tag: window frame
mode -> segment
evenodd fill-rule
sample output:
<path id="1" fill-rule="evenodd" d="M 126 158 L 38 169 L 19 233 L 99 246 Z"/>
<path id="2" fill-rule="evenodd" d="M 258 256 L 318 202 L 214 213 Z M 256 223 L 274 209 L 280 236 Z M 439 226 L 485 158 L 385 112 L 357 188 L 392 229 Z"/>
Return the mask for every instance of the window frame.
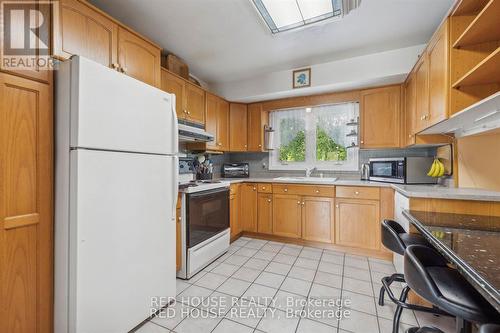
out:
<path id="1" fill-rule="evenodd" d="M 303 171 L 307 169 L 315 168 L 320 171 L 348 171 L 355 172 L 359 171 L 359 133 L 360 125 L 357 126 L 358 136 L 358 147 L 354 148 L 347 148 L 347 153 L 353 156 L 352 160 L 344 161 L 320 161 L 316 160 L 316 122 L 317 116 L 313 112 L 307 114 L 306 109 L 310 107 L 304 107 L 284 109 L 270 111 L 270 122 L 275 131 L 274 145 L 276 148 L 269 151 L 269 170 L 284 171 Z M 303 110 L 305 119 L 306 153 L 304 162 L 279 162 L 280 130 L 279 120 L 272 122 L 273 112 L 299 111 Z M 357 108 L 356 112 L 359 117 L 359 102 L 353 102 L 331 103 L 333 104 L 311 106 L 311 108 L 323 106 L 330 106 L 342 104 L 354 104 Z"/>

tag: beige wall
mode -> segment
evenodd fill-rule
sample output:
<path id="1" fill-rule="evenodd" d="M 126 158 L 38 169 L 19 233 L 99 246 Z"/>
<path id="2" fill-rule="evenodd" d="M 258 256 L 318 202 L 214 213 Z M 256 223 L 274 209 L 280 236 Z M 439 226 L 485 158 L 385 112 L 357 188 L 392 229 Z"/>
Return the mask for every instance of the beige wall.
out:
<path id="1" fill-rule="evenodd" d="M 458 162 L 458 177 L 459 187 L 468 187 L 481 188 L 500 191 L 500 133 L 498 133 L 476 136 L 466 137 L 457 140 Z"/>

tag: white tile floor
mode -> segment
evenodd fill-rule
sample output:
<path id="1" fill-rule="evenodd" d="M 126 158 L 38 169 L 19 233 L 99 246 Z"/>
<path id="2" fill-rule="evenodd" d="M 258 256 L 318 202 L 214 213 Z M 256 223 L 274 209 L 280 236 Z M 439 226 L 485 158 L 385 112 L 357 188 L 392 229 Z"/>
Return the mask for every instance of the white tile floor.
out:
<path id="1" fill-rule="evenodd" d="M 380 287 L 380 278 L 395 272 L 391 262 L 332 251 L 242 237 L 233 243 L 227 253 L 188 281 L 177 280 L 177 301 L 171 310 L 175 315 L 163 314 L 162 318 L 155 318 L 140 329 L 138 333 L 243 333 L 247 332 L 290 333 L 391 333 L 395 306 L 388 300 L 383 308 L 377 304 L 377 298 Z M 400 333 L 409 327 L 426 325 L 439 327 L 447 333 L 454 331 L 454 320 L 405 310 L 401 318 Z M 330 307 L 319 304 L 307 305 L 309 311 L 290 316 L 285 313 L 286 309 L 304 310 L 300 300 L 313 299 L 349 299 L 352 306 L 343 308 L 350 310 L 350 317 L 339 320 L 331 316 Z M 198 304 L 196 296 L 208 299 L 202 304 Z M 322 311 L 328 315 L 322 317 L 314 314 Z M 292 305 L 286 303 L 291 300 L 297 302 Z"/>

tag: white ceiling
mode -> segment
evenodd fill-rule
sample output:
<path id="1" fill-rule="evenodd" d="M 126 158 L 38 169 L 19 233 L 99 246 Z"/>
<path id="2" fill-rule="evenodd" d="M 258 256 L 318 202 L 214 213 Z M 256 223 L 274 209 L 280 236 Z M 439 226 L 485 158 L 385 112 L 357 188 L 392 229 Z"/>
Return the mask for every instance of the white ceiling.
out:
<path id="1" fill-rule="evenodd" d="M 259 76 L 265 73 L 302 67 L 388 50 L 426 43 L 455 0 L 362 0 L 360 7 L 341 20 L 308 27 L 301 30 L 272 35 L 249 0 L 90 0 L 97 6 L 144 35 L 156 42 L 165 49 L 178 55 L 188 63 L 191 72 L 204 81 L 209 83 L 219 83 L 237 81 Z"/>

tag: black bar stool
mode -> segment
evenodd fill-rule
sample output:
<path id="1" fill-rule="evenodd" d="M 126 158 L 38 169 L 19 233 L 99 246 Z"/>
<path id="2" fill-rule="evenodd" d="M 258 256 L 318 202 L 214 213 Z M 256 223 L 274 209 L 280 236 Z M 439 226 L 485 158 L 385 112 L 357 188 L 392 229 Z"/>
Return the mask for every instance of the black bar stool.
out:
<path id="1" fill-rule="evenodd" d="M 479 333 L 500 333 L 500 325 L 490 324 L 485 324 L 480 327 Z"/>
<path id="2" fill-rule="evenodd" d="M 428 327 L 424 326 L 426 327 L 413 327 L 406 330 L 405 333 L 445 333 L 441 330 L 433 327 Z"/>
<path id="3" fill-rule="evenodd" d="M 390 250 L 400 255 L 404 255 L 405 250 L 408 246 L 418 244 L 430 246 L 423 236 L 416 234 L 408 234 L 398 222 L 386 219 L 382 221 L 381 228 L 381 237 L 383 245 Z M 386 291 L 389 292 L 388 288 L 394 281 L 401 282 L 405 282 L 403 274 L 395 273 L 390 276 L 384 277 L 382 280 L 383 285 L 380 290 L 379 299 L 379 305 L 384 306 L 384 295 Z"/>
<path id="4" fill-rule="evenodd" d="M 406 248 L 404 256 L 404 273 L 406 281 L 409 287 L 419 295 L 437 307 L 455 316 L 457 325 L 456 333 L 468 333 L 472 332 L 472 322 L 483 323 L 497 323 L 499 320 L 499 314 L 465 279 L 456 269 L 448 267 L 446 260 L 435 250 L 432 248 L 420 245 L 412 245 Z"/>
<path id="5" fill-rule="evenodd" d="M 395 273 L 390 276 L 382 278 L 382 286 L 380 290 L 379 301 L 379 305 L 384 306 L 384 296 L 386 292 L 388 296 L 397 306 L 393 320 L 393 333 L 398 333 L 399 324 L 403 309 L 407 309 L 435 314 L 448 316 L 449 314 L 436 308 L 432 308 L 406 303 L 406 301 L 410 288 L 408 287 L 403 288 L 399 299 L 395 297 L 390 287 L 393 282 L 406 282 L 403 274 Z M 408 246 L 415 245 L 431 246 L 424 237 L 418 234 L 413 234 L 407 233 L 401 225 L 395 221 L 386 219 L 382 221 L 381 228 L 381 236 L 383 245 L 390 250 L 404 256 L 405 250 Z"/>

